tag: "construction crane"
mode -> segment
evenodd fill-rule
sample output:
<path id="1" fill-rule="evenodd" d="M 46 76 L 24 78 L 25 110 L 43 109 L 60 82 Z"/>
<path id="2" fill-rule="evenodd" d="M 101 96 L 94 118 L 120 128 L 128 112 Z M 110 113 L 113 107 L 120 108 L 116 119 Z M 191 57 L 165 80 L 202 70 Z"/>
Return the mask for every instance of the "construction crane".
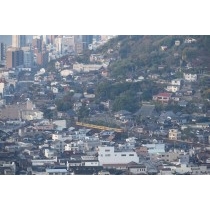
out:
<path id="1" fill-rule="evenodd" d="M 123 132 L 123 129 L 118 128 L 114 128 L 103 126 L 102 126 L 91 124 L 80 122 L 76 122 L 76 125 L 90 128 L 102 130 L 112 130 L 116 132 L 120 132 L 119 133 Z"/>

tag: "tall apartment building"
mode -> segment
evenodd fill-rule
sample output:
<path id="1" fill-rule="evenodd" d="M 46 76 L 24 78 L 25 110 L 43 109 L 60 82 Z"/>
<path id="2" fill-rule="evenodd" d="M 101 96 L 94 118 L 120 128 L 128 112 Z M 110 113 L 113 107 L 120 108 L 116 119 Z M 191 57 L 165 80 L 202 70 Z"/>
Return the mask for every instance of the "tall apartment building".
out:
<path id="1" fill-rule="evenodd" d="M 0 63 L 5 60 L 6 60 L 6 45 L 4 43 L 0 43 Z"/>
<path id="2" fill-rule="evenodd" d="M 48 62 L 49 53 L 47 52 L 39 52 L 37 53 L 36 54 L 36 60 L 37 64 L 43 67 L 46 67 Z"/>
<path id="3" fill-rule="evenodd" d="M 38 49 L 38 51 L 42 51 L 42 39 L 38 38 L 33 38 L 32 42 L 32 46 L 34 49 Z"/>
<path id="4" fill-rule="evenodd" d="M 32 47 L 22 47 L 21 50 L 23 50 L 23 61 L 24 67 L 29 68 L 31 68 L 33 65 L 33 60 L 34 60 L 33 56 L 33 52 L 31 48 Z"/>
<path id="5" fill-rule="evenodd" d="M 26 46 L 26 35 L 12 35 L 12 47 L 19 48 Z"/>
<path id="6" fill-rule="evenodd" d="M 6 54 L 6 67 L 7 69 L 11 68 L 15 68 L 23 65 L 24 61 L 23 56 L 23 50 L 18 49 L 20 48 L 16 48 L 10 47 L 12 48 L 8 48 Z"/>
<path id="7" fill-rule="evenodd" d="M 93 35 L 82 35 L 83 50 L 88 49 L 88 47 L 91 43 L 92 45 L 93 39 Z"/>

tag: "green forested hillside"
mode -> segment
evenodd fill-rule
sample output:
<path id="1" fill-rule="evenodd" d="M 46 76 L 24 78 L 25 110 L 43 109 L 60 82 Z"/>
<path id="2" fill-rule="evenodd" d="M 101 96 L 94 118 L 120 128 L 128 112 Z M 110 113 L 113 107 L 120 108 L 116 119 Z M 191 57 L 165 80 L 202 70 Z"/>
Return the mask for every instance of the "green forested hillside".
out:
<path id="1" fill-rule="evenodd" d="M 160 73 L 158 67 L 163 66 L 166 71 L 174 70 L 177 68 L 184 68 L 187 64 L 191 66 L 195 71 L 204 68 L 207 72 L 210 68 L 210 36 L 199 35 L 195 36 L 185 35 L 171 35 L 167 36 L 157 35 L 139 36 L 135 35 L 127 36 L 122 36 L 118 36 L 107 43 L 103 46 L 98 49 L 97 51 L 104 54 L 106 58 L 113 58 L 111 64 L 109 67 L 112 77 L 119 78 L 126 77 L 130 76 L 135 75 L 142 71 L 151 71 L 155 73 Z M 197 40 L 191 43 L 184 43 L 188 39 L 192 39 Z M 178 46 L 175 45 L 175 41 L 180 41 L 180 45 Z M 161 46 L 165 46 L 168 48 L 166 50 L 162 50 Z"/>

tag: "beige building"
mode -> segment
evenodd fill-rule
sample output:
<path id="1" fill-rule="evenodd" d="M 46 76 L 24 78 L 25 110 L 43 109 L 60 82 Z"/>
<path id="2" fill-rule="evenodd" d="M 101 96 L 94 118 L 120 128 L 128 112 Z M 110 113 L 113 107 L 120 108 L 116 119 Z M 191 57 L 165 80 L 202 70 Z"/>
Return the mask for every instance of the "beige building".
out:
<path id="1" fill-rule="evenodd" d="M 26 46 L 26 35 L 12 35 L 12 47 L 18 48 Z"/>
<path id="2" fill-rule="evenodd" d="M 150 159 L 154 161 L 158 161 L 156 160 L 170 162 L 174 162 L 178 161 L 179 157 L 179 153 L 173 152 L 162 152 L 158 153 L 150 154 Z"/>
<path id="3" fill-rule="evenodd" d="M 21 104 L 20 102 L 19 104 L 7 105 L 2 109 L 0 111 L 0 120 L 20 120 L 22 119 L 22 115 L 21 114 L 23 110 L 33 110 L 34 105 L 33 104 L 31 101 L 26 101 L 28 102 Z"/>
<path id="4" fill-rule="evenodd" d="M 15 68 L 23 65 L 24 61 L 24 59 L 23 50 L 21 50 L 18 48 L 8 48 L 6 54 L 6 67 L 7 69 L 11 68 Z"/>
<path id="5" fill-rule="evenodd" d="M 181 138 L 181 133 L 182 132 L 178 131 L 178 129 L 169 129 L 169 137 L 168 135 L 170 141 L 171 140 L 180 140 Z"/>

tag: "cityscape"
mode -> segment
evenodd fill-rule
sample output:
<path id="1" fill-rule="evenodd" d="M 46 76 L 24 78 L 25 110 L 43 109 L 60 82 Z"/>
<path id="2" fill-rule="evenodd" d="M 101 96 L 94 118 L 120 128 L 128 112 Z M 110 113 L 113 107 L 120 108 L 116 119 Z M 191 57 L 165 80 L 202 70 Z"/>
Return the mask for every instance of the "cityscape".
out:
<path id="1" fill-rule="evenodd" d="M 210 36 L 206 35 L 0 35 L 0 175 L 206 175 L 210 174 L 210 64 L 209 60 L 210 52 Z"/>

